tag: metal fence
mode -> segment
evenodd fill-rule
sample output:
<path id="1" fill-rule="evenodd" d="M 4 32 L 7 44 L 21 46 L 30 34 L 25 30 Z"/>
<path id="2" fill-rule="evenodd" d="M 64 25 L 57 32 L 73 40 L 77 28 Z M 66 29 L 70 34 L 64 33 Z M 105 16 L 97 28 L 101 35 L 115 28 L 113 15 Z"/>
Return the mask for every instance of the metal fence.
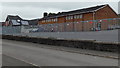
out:
<path id="1" fill-rule="evenodd" d="M 2 34 L 12 34 L 21 33 L 21 26 L 6 26 L 8 27 L 4 26 L 0 26 L 2 27 Z"/>
<path id="2" fill-rule="evenodd" d="M 69 22 L 61 23 L 49 24 L 45 24 L 39 25 L 39 27 L 38 31 L 51 32 L 72 32 L 87 31 L 93 31 L 108 30 L 113 29 L 120 28 L 119 26 L 120 20 L 120 18 L 110 18 L 112 19 L 107 19 L 95 20 L 83 21 Z"/>
<path id="3" fill-rule="evenodd" d="M 45 24 L 34 26 L 3 26 L 2 29 L 2 34 L 8 34 L 23 33 L 38 32 L 74 32 L 89 31 L 93 31 L 108 30 L 113 29 L 120 28 L 119 26 L 120 20 L 120 18 L 114 18 L 110 19 L 106 19 L 96 20 L 83 21 L 69 22 L 61 23 L 49 24 Z"/>

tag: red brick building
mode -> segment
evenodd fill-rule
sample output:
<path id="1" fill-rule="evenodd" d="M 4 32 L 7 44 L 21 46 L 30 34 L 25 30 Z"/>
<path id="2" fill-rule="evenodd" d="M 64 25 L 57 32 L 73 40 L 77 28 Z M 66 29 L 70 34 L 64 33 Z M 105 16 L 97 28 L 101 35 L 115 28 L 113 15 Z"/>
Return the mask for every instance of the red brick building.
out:
<path id="1" fill-rule="evenodd" d="M 78 31 L 88 31 L 92 29 L 90 28 L 94 28 L 97 27 L 97 23 L 93 23 L 94 19 L 95 20 L 100 20 L 101 23 L 102 20 L 100 19 L 109 19 L 118 18 L 118 16 L 116 12 L 107 4 L 106 5 L 102 5 L 86 8 L 80 9 L 67 12 L 60 12 L 56 14 L 54 13 L 48 13 L 50 14 L 44 13 L 44 17 L 40 19 L 39 23 L 38 23 L 39 25 L 43 24 L 47 24 L 62 23 L 69 23 L 69 25 L 68 25 L 69 27 L 65 27 L 65 26 L 64 24 L 60 26 L 59 25 L 59 29 L 64 28 L 69 31 L 72 31 L 76 29 Z M 101 24 L 101 30 L 105 30 L 108 29 L 108 26 L 118 24 L 115 22 L 111 22 L 113 23 L 109 22 L 105 23 L 106 22 L 102 23 Z M 86 22 L 82 23 L 81 21 L 91 21 L 89 20 L 93 20 L 90 24 L 90 22 Z M 76 23 L 78 24 L 73 24 Z M 80 23 L 77 23 L 78 22 Z"/>

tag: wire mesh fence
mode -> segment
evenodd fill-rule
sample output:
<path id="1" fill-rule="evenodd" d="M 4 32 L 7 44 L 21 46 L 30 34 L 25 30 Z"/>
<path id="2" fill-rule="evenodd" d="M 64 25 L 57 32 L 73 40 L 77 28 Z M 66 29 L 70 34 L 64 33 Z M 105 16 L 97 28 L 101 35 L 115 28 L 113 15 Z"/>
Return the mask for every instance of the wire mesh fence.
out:
<path id="1" fill-rule="evenodd" d="M 2 26 L 2 34 L 8 34 L 23 33 L 38 32 L 74 32 L 89 31 L 96 31 L 107 30 L 116 29 L 120 28 L 119 24 L 120 22 L 120 18 L 110 18 L 112 19 L 107 19 L 95 20 L 83 21 L 69 22 L 62 23 L 48 24 L 44 24 L 33 26 Z"/>
<path id="2" fill-rule="evenodd" d="M 10 34 L 21 33 L 21 26 L 9 26 L 5 27 L 7 26 L 2 26 L 2 34 Z"/>
<path id="3" fill-rule="evenodd" d="M 120 28 L 119 26 L 119 22 L 120 18 L 110 18 L 112 19 L 108 19 L 94 20 L 84 21 L 70 22 L 61 23 L 49 24 L 43 24 L 38 26 L 40 26 L 40 30 L 44 31 L 44 32 L 48 31 L 46 32 L 72 32 L 87 31 L 96 31 L 105 30 L 109 30 L 113 29 Z"/>

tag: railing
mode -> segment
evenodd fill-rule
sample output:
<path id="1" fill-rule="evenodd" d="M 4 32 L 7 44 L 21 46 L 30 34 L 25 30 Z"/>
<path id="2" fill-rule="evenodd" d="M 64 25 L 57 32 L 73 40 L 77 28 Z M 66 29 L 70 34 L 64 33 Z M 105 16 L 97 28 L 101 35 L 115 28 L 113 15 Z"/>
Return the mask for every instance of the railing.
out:
<path id="1" fill-rule="evenodd" d="M 69 22 L 61 23 L 49 24 L 45 24 L 39 25 L 39 27 L 38 31 L 51 32 L 72 32 L 87 31 L 96 31 L 105 30 L 109 30 L 113 29 L 120 28 L 119 26 L 120 20 L 120 18 L 112 18 L 110 19 L 93 20 L 85 21 Z"/>
<path id="2" fill-rule="evenodd" d="M 107 19 L 95 20 L 83 21 L 69 22 L 61 23 L 49 24 L 45 24 L 34 26 L 6 26 L 8 27 L 4 26 L 2 28 L 2 33 L 5 34 L 10 34 L 19 33 L 24 32 L 22 33 L 27 32 L 27 33 L 32 32 L 73 32 L 88 31 L 93 31 L 108 30 L 120 28 L 119 24 L 120 22 L 120 18 L 110 18 L 112 19 Z"/>
<path id="3" fill-rule="evenodd" d="M 3 28 L 1 28 L 2 30 L 2 34 L 12 34 L 21 33 L 21 26 L 6 26 L 8 27 L 4 26 L 0 26 Z"/>

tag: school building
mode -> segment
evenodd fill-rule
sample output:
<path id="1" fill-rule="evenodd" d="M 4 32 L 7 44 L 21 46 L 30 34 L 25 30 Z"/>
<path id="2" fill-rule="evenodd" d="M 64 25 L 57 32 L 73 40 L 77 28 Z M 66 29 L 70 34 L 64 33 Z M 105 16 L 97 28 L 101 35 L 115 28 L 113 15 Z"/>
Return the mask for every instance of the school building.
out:
<path id="1" fill-rule="evenodd" d="M 98 28 L 96 29 L 102 30 L 106 30 L 112 26 L 118 25 L 118 22 L 115 20 L 118 18 L 118 14 L 107 4 L 103 5 L 99 5 L 87 8 L 80 9 L 66 12 L 50 13 L 49 14 L 46 12 L 42 15 L 44 15 L 43 18 L 40 19 L 38 23 L 38 25 L 53 24 L 57 24 L 55 23 L 59 24 L 57 26 L 57 30 L 62 31 L 66 31 L 64 30 L 71 31 L 88 31 Z M 107 20 L 111 20 L 112 21 L 107 21 Z"/>

